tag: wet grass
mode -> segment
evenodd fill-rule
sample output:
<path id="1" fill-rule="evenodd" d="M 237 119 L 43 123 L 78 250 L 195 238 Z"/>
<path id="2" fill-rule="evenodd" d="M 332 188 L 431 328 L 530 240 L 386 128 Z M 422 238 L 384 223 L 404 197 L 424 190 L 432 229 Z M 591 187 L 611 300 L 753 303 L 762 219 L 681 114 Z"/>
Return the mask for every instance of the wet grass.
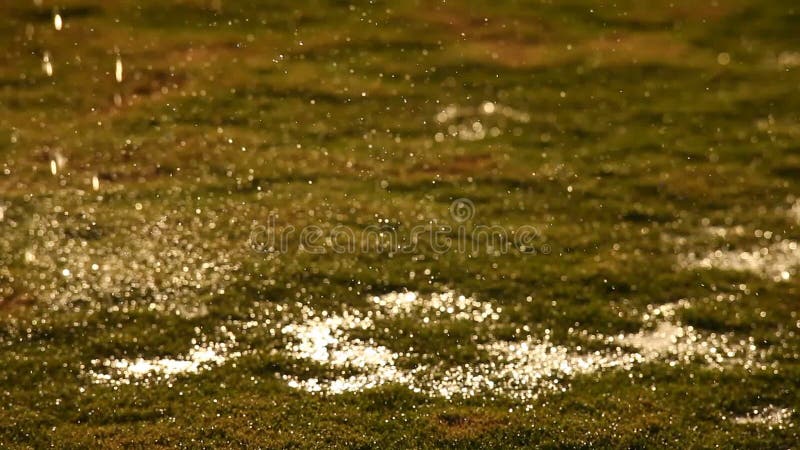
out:
<path id="1" fill-rule="evenodd" d="M 765 230 L 789 240 L 800 239 L 791 208 L 800 189 L 798 7 L 789 1 L 679 2 L 463 2 L 448 4 L 409 1 L 362 4 L 213 1 L 155 2 L 66 0 L 58 4 L 21 1 L 0 5 L 0 315 L 0 441 L 6 447 L 252 446 L 257 447 L 713 447 L 787 448 L 797 444 L 796 417 L 781 429 L 735 424 L 730 418 L 770 404 L 800 410 L 798 275 L 780 282 L 753 272 L 679 267 L 678 255 L 770 246 Z M 458 364 L 480 359 L 479 342 L 523 340 L 522 326 L 559 344 L 604 347 L 569 328 L 607 335 L 638 332 L 645 307 L 689 298 L 692 307 L 678 313 L 681 322 L 708 333 L 730 333 L 769 350 L 767 370 L 652 362 L 629 371 L 605 371 L 567 379 L 568 389 L 523 404 L 491 392 L 470 399 L 428 397 L 396 384 L 336 396 L 315 395 L 290 388 L 280 376 L 317 377 L 329 369 L 285 355 L 279 313 L 306 304 L 318 311 L 370 310 L 366 297 L 396 291 L 438 292 L 448 288 L 504 308 L 498 323 L 483 328 L 455 320 L 427 326 L 414 319 L 390 320 L 358 336 L 399 351 L 413 346 L 422 356 L 402 362 Z M 253 230 L 275 216 L 279 227 L 385 226 L 405 231 L 418 224 L 452 224 L 449 207 L 458 198 L 470 198 L 476 209 L 469 226 L 536 227 L 535 253 L 437 252 L 429 241 L 412 252 L 310 253 L 299 249 L 295 234 L 286 253 L 263 253 L 249 248 Z M 94 385 L 88 375 L 93 360 L 181 355 L 201 336 L 217 336 L 222 325 L 236 331 L 244 357 L 200 374 L 140 385 Z M 529 114 L 529 121 L 483 119 L 502 133 L 476 141 L 457 140 L 436 117 L 445 107 L 478 108 L 487 100 Z M 708 227 L 737 228 L 723 239 L 707 233 Z M 122 83 L 113 78 L 117 53 L 125 66 Z M 44 51 L 52 58 L 52 77 L 41 69 Z M 52 27 L 55 7 L 65 20 L 62 31 Z M 247 320 L 261 323 L 256 331 L 239 330 Z M 50 162 L 62 159 L 55 176 Z"/>

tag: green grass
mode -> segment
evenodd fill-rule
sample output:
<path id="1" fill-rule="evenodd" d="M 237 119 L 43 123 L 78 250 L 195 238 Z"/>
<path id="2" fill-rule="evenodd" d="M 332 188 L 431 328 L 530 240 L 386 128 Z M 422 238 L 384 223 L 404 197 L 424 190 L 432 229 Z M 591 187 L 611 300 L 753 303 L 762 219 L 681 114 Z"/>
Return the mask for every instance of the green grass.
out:
<path id="1" fill-rule="evenodd" d="M 798 276 L 779 282 L 752 272 L 678 267 L 679 255 L 727 248 L 743 252 L 777 242 L 755 231 L 767 230 L 788 240 L 800 240 L 798 223 L 788 212 L 800 189 L 800 68 L 779 62 L 800 49 L 796 28 L 800 7 L 789 1 L 612 2 L 566 1 L 359 2 L 133 1 L 45 0 L 43 6 L 17 0 L 0 7 L 0 238 L 0 441 L 3 447 L 240 447 L 620 447 L 787 448 L 797 445 L 797 414 L 781 429 L 737 424 L 728 419 L 771 404 L 800 411 Z M 430 397 L 393 384 L 357 393 L 314 395 L 290 388 L 280 375 L 329 375 L 326 368 L 287 356 L 280 327 L 240 328 L 249 320 L 278 322 L 302 303 L 322 312 L 368 311 L 367 296 L 396 291 L 438 292 L 446 288 L 504 308 L 496 324 L 481 326 L 454 320 L 428 326 L 415 319 L 391 319 L 359 336 L 400 352 L 413 346 L 420 354 L 401 363 L 456 365 L 480 360 L 479 342 L 524 340 L 523 326 L 557 344 L 605 347 L 568 331 L 569 327 L 607 335 L 638 332 L 646 306 L 690 299 L 678 319 L 704 333 L 731 333 L 767 350 L 769 369 L 712 368 L 697 361 L 672 367 L 665 361 L 568 378 L 568 390 L 523 402 L 490 393 L 467 399 Z M 534 245 L 548 254 L 436 252 L 427 244 L 412 253 L 311 254 L 298 250 L 296 235 L 287 254 L 262 254 L 247 247 L 251 231 L 275 215 L 280 226 L 362 229 L 383 219 L 403 235 L 416 224 L 450 223 L 449 206 L 456 198 L 469 198 L 477 210 L 470 225 L 535 226 L 540 233 Z M 180 356 L 198 336 L 219 337 L 223 325 L 235 333 L 244 357 L 200 374 L 135 386 L 94 385 L 88 375 L 93 359 Z M 473 142 L 434 136 L 447 130 L 435 118 L 448 104 L 477 108 L 486 100 L 530 114 L 530 121 L 485 118 L 503 134 Z M 703 233 L 708 226 L 742 229 L 724 239 Z M 117 52 L 125 65 L 123 82 L 113 79 Z M 43 52 L 50 54 L 54 75 L 42 72 Z M 53 29 L 54 7 L 64 17 L 64 29 Z M 88 267 L 105 261 L 108 281 Z M 54 177 L 49 164 L 60 156 L 67 160 Z"/>

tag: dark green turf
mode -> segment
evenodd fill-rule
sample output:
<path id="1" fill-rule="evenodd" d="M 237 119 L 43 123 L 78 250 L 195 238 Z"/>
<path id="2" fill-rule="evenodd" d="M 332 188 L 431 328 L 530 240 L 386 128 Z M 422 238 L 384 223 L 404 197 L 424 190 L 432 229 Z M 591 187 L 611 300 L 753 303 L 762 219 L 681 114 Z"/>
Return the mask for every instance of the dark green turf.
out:
<path id="1" fill-rule="evenodd" d="M 6 0 L 0 10 L 0 234 L 0 447 L 289 447 L 422 448 L 443 447 L 790 448 L 798 445 L 797 417 L 782 429 L 734 424 L 729 418 L 769 404 L 800 410 L 798 277 L 780 283 L 747 271 L 680 269 L 675 262 L 680 254 L 768 245 L 755 231 L 769 230 L 785 239 L 800 240 L 797 222 L 787 213 L 800 189 L 800 68 L 785 62 L 800 49 L 800 6 L 791 1 L 616 1 L 308 2 L 204 0 L 99 2 Z M 491 395 L 449 401 L 415 394 L 399 385 L 327 398 L 290 389 L 276 374 L 308 374 L 320 369 L 281 355 L 282 340 L 263 332 L 238 337 L 249 353 L 235 363 L 167 383 L 117 387 L 91 384 L 86 373 L 92 359 L 181 355 L 198 332 L 212 336 L 220 325 L 270 317 L 268 305 L 306 303 L 320 310 L 366 309 L 366 296 L 399 290 L 434 292 L 446 288 L 505 307 L 502 323 L 492 332 L 455 324 L 446 331 L 411 321 L 394 325 L 416 334 L 399 336 L 391 328 L 372 337 L 386 346 L 415 347 L 450 364 L 477 358 L 472 337 L 517 340 L 516 327 L 526 324 L 537 334 L 549 328 L 556 343 L 577 344 L 569 326 L 609 335 L 636 332 L 643 324 L 632 310 L 688 298 L 694 306 L 680 313 L 680 320 L 703 331 L 750 336 L 769 353 L 774 370 L 713 369 L 698 363 L 672 367 L 661 363 L 576 377 L 565 393 L 545 395 L 527 405 Z M 438 253 L 425 244 L 413 253 L 308 254 L 293 248 L 283 255 L 266 255 L 247 248 L 252 229 L 276 214 L 280 225 L 363 228 L 382 219 L 402 232 L 415 225 L 450 220 L 448 208 L 459 197 L 475 203 L 474 223 L 516 229 L 527 224 L 538 229 L 537 254 Z M 69 288 L 59 272 L 82 252 L 80 242 L 99 254 L 141 248 L 140 258 L 174 247 L 195 266 L 227 254 L 233 266 L 226 278 L 177 291 L 169 302 L 206 311 L 194 318 L 148 308 L 158 301 L 156 289 L 124 289 L 128 296 L 89 287 L 62 303 L 46 296 Z M 499 121 L 502 135 L 474 142 L 434 138 L 445 129 L 434 117 L 448 104 L 478 108 L 486 100 L 529 113 L 530 122 Z M 701 233 L 708 226 L 742 227 L 742 235 L 720 240 Z M 38 265 L 24 261 L 31 247 L 53 258 Z M 161 219 L 165 227 L 160 241 L 143 229 Z M 57 153 L 68 161 L 55 177 L 49 171 Z M 117 52 L 124 64 L 123 82 L 113 80 Z M 41 70 L 45 50 L 53 63 L 52 78 Z M 54 7 L 63 15 L 64 30 L 53 29 Z M 717 295 L 737 295 L 737 301 L 715 302 Z M 100 192 L 92 192 L 91 177 L 100 179 Z M 168 273 L 154 283 L 171 286 Z"/>

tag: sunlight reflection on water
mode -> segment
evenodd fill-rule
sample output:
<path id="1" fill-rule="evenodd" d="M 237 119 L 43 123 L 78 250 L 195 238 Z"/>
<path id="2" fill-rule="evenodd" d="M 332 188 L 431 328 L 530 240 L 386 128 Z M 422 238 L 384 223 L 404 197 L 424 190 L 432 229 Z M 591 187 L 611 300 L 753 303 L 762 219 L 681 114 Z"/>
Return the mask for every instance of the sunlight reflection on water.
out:
<path id="1" fill-rule="evenodd" d="M 748 368 L 765 367 L 756 361 L 765 355 L 755 347 L 752 339 L 738 339 L 728 334 L 703 333 L 675 321 L 675 310 L 690 306 L 685 302 L 649 307 L 649 314 L 644 315 L 645 328 L 637 333 L 612 336 L 582 334 L 592 340 L 606 344 L 607 349 L 590 352 L 553 343 L 547 333 L 543 338 L 530 336 L 520 341 L 495 340 L 478 345 L 478 351 L 488 356 L 472 363 L 449 366 L 442 364 L 405 368 L 397 364 L 412 353 L 398 354 L 372 342 L 366 342 L 350 337 L 349 330 L 374 330 L 374 323 L 357 316 L 331 316 L 322 320 L 311 315 L 312 326 L 292 327 L 288 335 L 291 339 L 285 350 L 295 358 L 312 361 L 333 370 L 345 366 L 349 369 L 357 369 L 361 373 L 323 378 L 304 379 L 288 375 L 283 376 L 290 386 L 312 392 L 332 393 L 355 392 L 389 383 L 405 385 L 413 391 L 446 398 L 459 396 L 468 398 L 483 393 L 502 395 L 520 400 L 535 399 L 543 392 L 564 391 L 570 378 L 576 375 L 594 373 L 607 369 L 631 370 L 635 365 L 661 360 L 674 364 L 700 361 L 717 368 L 730 364 L 739 364 Z M 387 316 L 412 315 L 430 320 L 431 315 L 479 323 L 486 319 L 497 320 L 498 307 L 450 292 L 427 295 L 406 292 L 374 297 L 372 302 L 380 307 L 374 314 Z"/>
<path id="2" fill-rule="evenodd" d="M 307 377 L 285 374 L 279 376 L 291 387 L 313 393 L 336 394 L 361 391 L 389 384 L 403 385 L 415 392 L 435 397 L 451 398 L 458 397 L 467 398 L 486 393 L 524 401 L 538 398 L 543 393 L 565 391 L 573 377 L 612 369 L 631 370 L 638 365 L 658 361 L 672 365 L 699 362 L 720 370 L 731 365 L 764 370 L 768 367 L 763 361 L 768 351 L 757 348 L 752 338 L 738 338 L 731 334 L 704 333 L 678 322 L 675 312 L 691 306 L 688 301 L 650 306 L 642 316 L 644 328 L 636 333 L 613 335 L 592 334 L 585 331 L 572 331 L 573 335 L 600 345 L 602 350 L 588 351 L 578 346 L 571 347 L 554 343 L 549 332 L 542 337 L 529 335 L 517 341 L 490 338 L 476 345 L 478 355 L 474 362 L 455 364 L 419 362 L 435 360 L 435 355 L 423 354 L 413 348 L 397 351 L 379 342 L 379 321 L 411 318 L 429 326 L 440 321 L 468 322 L 477 327 L 490 325 L 499 320 L 503 308 L 449 291 L 424 295 L 412 292 L 393 293 L 369 298 L 374 308 L 365 312 L 355 309 L 336 314 L 303 306 L 298 313 L 286 312 L 270 324 L 277 327 L 285 343 L 281 352 L 295 359 L 323 369 L 324 375 Z M 195 345 L 186 355 L 173 358 L 96 360 L 90 374 L 93 382 L 118 385 L 135 383 L 144 379 L 169 379 L 182 374 L 194 374 L 243 356 L 243 352 L 234 350 L 236 337 L 230 332 L 228 343 L 212 342 Z M 261 325 L 257 322 L 248 322 L 241 326 L 241 333 L 257 332 Z"/>
<path id="3" fill-rule="evenodd" d="M 93 360 L 92 364 L 99 369 L 89 371 L 89 375 L 94 383 L 118 385 L 127 384 L 135 384 L 141 381 L 148 382 L 156 380 L 169 380 L 179 375 L 190 374 L 196 374 L 240 357 L 241 353 L 233 350 L 236 344 L 234 335 L 229 333 L 229 340 L 225 342 L 207 342 L 194 345 L 186 355 L 174 358 L 150 358 Z"/>

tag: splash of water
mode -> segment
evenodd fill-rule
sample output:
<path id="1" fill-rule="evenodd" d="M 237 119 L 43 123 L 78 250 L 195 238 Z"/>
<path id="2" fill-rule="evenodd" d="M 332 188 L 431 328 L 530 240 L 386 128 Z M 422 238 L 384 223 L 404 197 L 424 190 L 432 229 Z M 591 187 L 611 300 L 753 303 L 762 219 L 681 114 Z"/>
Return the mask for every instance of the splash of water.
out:
<path id="1" fill-rule="evenodd" d="M 794 412 L 791 408 L 782 408 L 771 405 L 761 408 L 755 408 L 746 415 L 731 418 L 736 425 L 746 425 L 765 426 L 769 429 L 783 429 L 787 427 L 792 427 L 793 425 L 790 421 Z"/>
<path id="2" fill-rule="evenodd" d="M 446 130 L 435 134 L 434 139 L 438 142 L 444 141 L 445 137 L 451 137 L 466 141 L 473 141 L 482 140 L 488 137 L 498 137 L 510 123 L 528 123 L 530 119 L 530 114 L 492 101 L 485 101 L 479 107 L 461 106 L 453 104 L 449 105 L 436 114 L 434 118 L 438 124 L 447 126 Z"/>

